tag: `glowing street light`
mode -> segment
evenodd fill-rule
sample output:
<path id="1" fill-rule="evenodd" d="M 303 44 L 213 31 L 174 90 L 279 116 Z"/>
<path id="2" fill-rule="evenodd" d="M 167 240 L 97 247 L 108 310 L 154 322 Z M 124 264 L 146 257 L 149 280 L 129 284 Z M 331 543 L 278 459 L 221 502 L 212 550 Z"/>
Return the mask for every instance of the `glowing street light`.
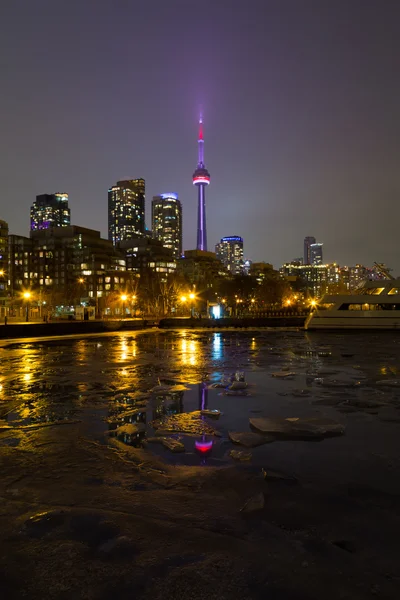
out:
<path id="1" fill-rule="evenodd" d="M 121 294 L 120 298 L 122 302 L 122 318 L 124 318 L 125 314 L 125 302 L 127 301 L 128 297 L 126 294 Z"/>
<path id="2" fill-rule="evenodd" d="M 23 294 L 23 299 L 24 299 L 26 303 L 25 314 L 25 319 L 27 323 L 29 320 L 29 301 L 31 297 L 31 292 L 27 291 L 26 290 Z"/>
<path id="3" fill-rule="evenodd" d="M 311 304 L 312 307 L 315 307 L 317 303 L 316 300 L 311 300 L 310 304 Z"/>
<path id="4" fill-rule="evenodd" d="M 184 303 L 187 301 L 187 297 L 185 296 L 181 296 L 180 299 L 181 302 Z"/>
<path id="5" fill-rule="evenodd" d="M 194 293 L 190 293 L 189 296 L 189 297 L 192 301 L 195 297 L 195 294 Z"/>

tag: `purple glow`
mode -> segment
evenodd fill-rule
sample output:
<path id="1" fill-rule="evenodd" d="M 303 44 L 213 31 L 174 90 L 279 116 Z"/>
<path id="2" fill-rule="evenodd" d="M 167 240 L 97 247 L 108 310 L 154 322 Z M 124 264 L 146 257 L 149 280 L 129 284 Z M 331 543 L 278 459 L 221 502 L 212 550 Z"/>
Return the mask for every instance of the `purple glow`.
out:
<path id="1" fill-rule="evenodd" d="M 195 443 L 195 449 L 204 454 L 209 453 L 212 449 L 213 443 L 212 439 L 211 441 L 200 441 L 196 440 Z"/>
<path id="2" fill-rule="evenodd" d="M 207 251 L 207 238 L 206 227 L 205 204 L 205 187 L 203 183 L 198 186 L 198 218 L 197 241 L 197 250 Z"/>
<path id="3" fill-rule="evenodd" d="M 207 407 L 208 401 L 208 390 L 207 386 L 204 382 L 200 384 L 199 385 L 199 409 L 204 411 Z"/>
<path id="4" fill-rule="evenodd" d="M 197 238 L 197 250 L 207 251 L 206 217 L 205 208 L 205 186 L 210 184 L 210 177 L 204 165 L 204 150 L 203 127 L 203 122 L 202 117 L 200 114 L 199 125 L 198 154 L 198 162 L 197 169 L 193 177 L 193 184 L 198 186 L 198 215 Z"/>

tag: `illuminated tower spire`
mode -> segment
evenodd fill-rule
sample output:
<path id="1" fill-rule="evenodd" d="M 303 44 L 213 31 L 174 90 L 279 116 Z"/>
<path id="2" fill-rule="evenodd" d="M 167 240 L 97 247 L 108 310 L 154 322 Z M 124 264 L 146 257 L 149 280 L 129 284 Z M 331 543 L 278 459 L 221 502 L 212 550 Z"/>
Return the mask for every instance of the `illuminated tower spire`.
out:
<path id="1" fill-rule="evenodd" d="M 203 126 L 202 116 L 200 116 L 199 121 L 198 153 L 198 164 L 193 176 L 193 184 L 197 186 L 198 190 L 198 212 L 197 235 L 197 250 L 207 250 L 206 216 L 205 209 L 205 188 L 210 182 L 210 175 L 204 164 L 204 149 Z"/>

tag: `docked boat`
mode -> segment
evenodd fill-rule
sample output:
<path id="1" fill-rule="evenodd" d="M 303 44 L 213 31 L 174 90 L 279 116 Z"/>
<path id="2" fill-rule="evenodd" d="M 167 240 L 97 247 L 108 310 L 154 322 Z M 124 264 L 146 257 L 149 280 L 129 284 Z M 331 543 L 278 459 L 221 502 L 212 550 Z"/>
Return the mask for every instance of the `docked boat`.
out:
<path id="1" fill-rule="evenodd" d="M 309 315 L 304 326 L 306 330 L 327 329 L 378 329 L 387 330 L 400 329 L 400 279 L 391 279 L 387 280 L 366 281 L 350 295 L 325 295 Z"/>

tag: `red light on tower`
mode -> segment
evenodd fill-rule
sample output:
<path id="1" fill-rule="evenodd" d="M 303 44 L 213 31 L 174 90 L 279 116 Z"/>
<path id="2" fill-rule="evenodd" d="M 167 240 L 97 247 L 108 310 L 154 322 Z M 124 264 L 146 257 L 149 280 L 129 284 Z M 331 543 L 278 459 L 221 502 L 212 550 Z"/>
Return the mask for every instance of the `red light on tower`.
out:
<path id="1" fill-rule="evenodd" d="M 213 441 L 212 440 L 208 441 L 202 440 L 196 440 L 195 442 L 195 446 L 196 450 L 202 454 L 207 454 L 211 452 L 213 445 Z"/>

